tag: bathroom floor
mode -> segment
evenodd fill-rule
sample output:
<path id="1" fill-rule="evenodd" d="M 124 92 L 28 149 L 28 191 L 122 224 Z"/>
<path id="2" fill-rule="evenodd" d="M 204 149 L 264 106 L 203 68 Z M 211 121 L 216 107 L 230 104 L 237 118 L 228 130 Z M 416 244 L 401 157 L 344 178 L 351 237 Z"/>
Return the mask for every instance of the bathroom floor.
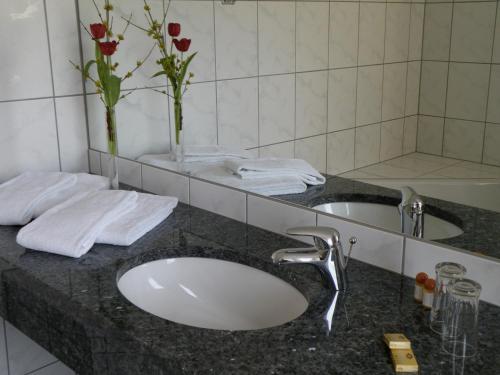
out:
<path id="1" fill-rule="evenodd" d="M 443 157 L 420 153 L 414 153 L 385 161 L 341 174 L 338 176 L 353 179 L 407 178 L 438 179 L 500 179 L 500 167 L 493 166 Z"/>

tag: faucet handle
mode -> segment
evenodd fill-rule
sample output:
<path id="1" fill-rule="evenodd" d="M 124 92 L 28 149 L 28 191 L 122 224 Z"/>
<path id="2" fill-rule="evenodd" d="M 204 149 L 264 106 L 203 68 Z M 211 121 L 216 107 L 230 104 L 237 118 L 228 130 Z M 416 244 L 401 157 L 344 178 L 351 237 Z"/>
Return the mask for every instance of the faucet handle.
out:
<path id="1" fill-rule="evenodd" d="M 336 244 L 340 243 L 340 235 L 338 231 L 333 228 L 320 226 L 312 227 L 308 227 L 295 227 L 287 229 L 287 234 L 292 235 L 303 236 L 307 236 L 314 237 L 315 241 L 319 239 L 323 241 L 327 246 L 327 248 L 332 248 Z"/>

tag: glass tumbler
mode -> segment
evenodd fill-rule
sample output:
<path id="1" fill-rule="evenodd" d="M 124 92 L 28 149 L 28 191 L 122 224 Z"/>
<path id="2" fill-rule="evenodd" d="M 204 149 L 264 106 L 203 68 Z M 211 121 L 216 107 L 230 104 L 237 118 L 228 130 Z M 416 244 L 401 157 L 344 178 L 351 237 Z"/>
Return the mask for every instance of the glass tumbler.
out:
<path id="1" fill-rule="evenodd" d="M 447 303 L 447 287 L 450 281 L 459 278 L 463 278 L 466 273 L 466 268 L 458 263 L 447 262 L 437 263 L 435 267 L 436 275 L 436 285 L 434 291 L 434 295 L 432 307 L 430 314 L 430 326 L 433 331 L 439 334 L 442 332 L 443 317 L 443 313 L 446 309 Z"/>
<path id="2" fill-rule="evenodd" d="M 448 304 L 444 316 L 442 335 L 442 346 L 444 351 L 456 357 L 470 357 L 476 354 L 478 342 L 478 326 L 479 298 L 481 291 L 481 285 L 473 280 L 463 278 L 452 280 L 448 285 Z"/>

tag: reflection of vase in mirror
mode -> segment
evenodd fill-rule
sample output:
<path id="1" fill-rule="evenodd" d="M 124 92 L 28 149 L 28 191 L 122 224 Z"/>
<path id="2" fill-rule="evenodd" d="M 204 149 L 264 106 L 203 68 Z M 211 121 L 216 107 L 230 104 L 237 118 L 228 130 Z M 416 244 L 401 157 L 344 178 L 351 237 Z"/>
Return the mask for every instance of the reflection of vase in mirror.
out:
<path id="1" fill-rule="evenodd" d="M 115 190 L 119 189 L 119 183 L 117 163 L 117 142 L 116 121 L 116 117 L 115 108 L 107 106 L 106 109 L 106 128 L 107 134 L 108 152 L 105 156 L 106 162 L 105 169 L 106 175 L 109 179 L 111 188 Z"/>

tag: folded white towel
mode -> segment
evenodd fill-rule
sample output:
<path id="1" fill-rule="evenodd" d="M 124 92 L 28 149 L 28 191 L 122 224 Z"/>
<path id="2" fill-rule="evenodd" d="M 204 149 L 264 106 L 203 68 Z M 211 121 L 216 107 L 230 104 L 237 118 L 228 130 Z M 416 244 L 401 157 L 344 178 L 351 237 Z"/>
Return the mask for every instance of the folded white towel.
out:
<path id="1" fill-rule="evenodd" d="M 23 225 L 29 222 L 34 216 L 37 206 L 43 202 L 46 198 L 59 191 L 67 188 L 75 184 L 77 176 L 60 172 L 26 172 L 0 185 L 0 225 Z"/>
<path id="2" fill-rule="evenodd" d="M 287 159 L 269 158 L 267 159 L 230 160 L 225 160 L 224 165 L 238 175 L 243 179 L 265 178 L 282 176 L 294 176 L 299 178 L 305 183 L 309 185 L 317 185 L 324 184 L 326 180 L 320 173 L 304 160 L 298 159 Z"/>
<path id="3" fill-rule="evenodd" d="M 85 254 L 93 245 L 97 237 L 110 223 L 124 215 L 134 208 L 137 200 L 137 193 L 130 191 L 104 190 L 90 193 L 81 193 L 58 205 L 49 210 L 31 223 L 20 230 L 17 236 L 17 241 L 20 245 L 30 249 L 48 252 L 77 258 Z"/>
<path id="4" fill-rule="evenodd" d="M 234 173 L 226 167 L 220 166 L 219 167 L 205 168 L 207 169 L 194 174 L 194 176 L 243 190 L 266 196 L 304 193 L 308 186 L 297 176 L 266 176 L 265 178 L 243 179 Z"/>
<path id="5" fill-rule="evenodd" d="M 96 243 L 103 243 L 121 246 L 129 246 L 159 224 L 169 216 L 178 203 L 178 199 L 174 197 L 162 196 L 140 193 L 139 192 L 136 207 L 126 214 L 109 224 L 97 238 Z"/>
<path id="6" fill-rule="evenodd" d="M 40 202 L 37 205 L 34 209 L 33 217 L 36 218 L 51 208 L 82 192 L 89 192 L 107 189 L 110 189 L 110 182 L 109 178 L 103 176 L 93 175 L 85 173 L 76 174 L 76 180 L 74 184 L 65 189 L 60 189 L 48 196 Z"/>

